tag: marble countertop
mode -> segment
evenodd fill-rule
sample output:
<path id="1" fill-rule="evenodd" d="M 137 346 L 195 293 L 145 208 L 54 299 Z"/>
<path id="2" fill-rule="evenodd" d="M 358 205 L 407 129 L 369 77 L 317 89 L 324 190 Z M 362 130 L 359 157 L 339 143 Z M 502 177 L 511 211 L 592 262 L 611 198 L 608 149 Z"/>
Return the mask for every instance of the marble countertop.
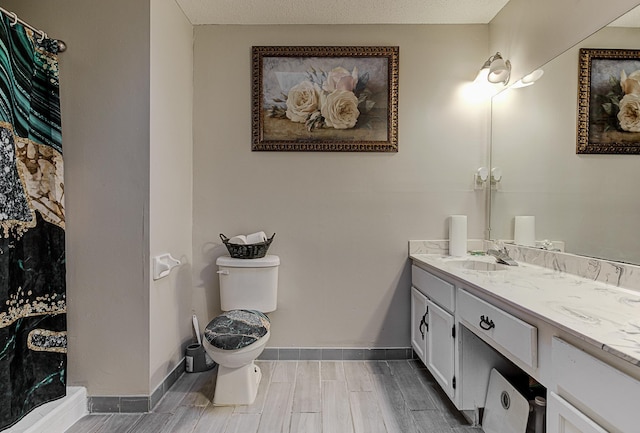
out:
<path id="1" fill-rule="evenodd" d="M 632 364 L 640 367 L 640 292 L 576 276 L 555 270 L 519 262 L 519 265 L 496 271 L 482 271 L 465 269 L 454 263 L 464 260 L 474 260 L 495 263 L 495 258 L 488 256 L 451 257 L 439 254 L 410 254 L 411 259 L 438 270 L 512 306 L 541 319 L 579 338 Z"/>

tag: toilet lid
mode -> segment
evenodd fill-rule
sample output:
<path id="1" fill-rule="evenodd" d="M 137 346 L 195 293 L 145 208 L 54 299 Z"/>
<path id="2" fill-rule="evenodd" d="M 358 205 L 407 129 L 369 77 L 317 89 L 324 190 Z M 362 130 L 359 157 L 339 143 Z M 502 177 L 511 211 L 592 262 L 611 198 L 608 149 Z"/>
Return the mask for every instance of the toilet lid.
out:
<path id="1" fill-rule="evenodd" d="M 270 322 L 268 317 L 261 312 L 253 310 L 231 310 L 220 315 L 213 319 L 206 327 L 204 332 L 204 336 L 208 343 L 217 348 L 225 350 L 235 350 L 243 348 L 252 344 L 267 334 L 270 327 Z"/>

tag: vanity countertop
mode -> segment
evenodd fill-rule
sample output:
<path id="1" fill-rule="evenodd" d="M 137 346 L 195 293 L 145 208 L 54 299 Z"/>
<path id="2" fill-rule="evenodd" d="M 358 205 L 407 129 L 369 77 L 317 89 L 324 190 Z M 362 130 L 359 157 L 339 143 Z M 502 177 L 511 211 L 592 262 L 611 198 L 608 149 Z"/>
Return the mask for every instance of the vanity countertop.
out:
<path id="1" fill-rule="evenodd" d="M 451 263 L 463 260 L 484 261 L 495 264 L 495 258 L 488 256 L 453 257 L 437 254 L 410 254 L 411 259 L 446 274 L 514 307 L 541 319 L 579 338 L 632 364 L 640 367 L 640 292 L 622 288 L 558 271 L 520 262 L 518 266 L 513 266 L 503 270 L 491 271 L 482 271 L 466 269 Z"/>

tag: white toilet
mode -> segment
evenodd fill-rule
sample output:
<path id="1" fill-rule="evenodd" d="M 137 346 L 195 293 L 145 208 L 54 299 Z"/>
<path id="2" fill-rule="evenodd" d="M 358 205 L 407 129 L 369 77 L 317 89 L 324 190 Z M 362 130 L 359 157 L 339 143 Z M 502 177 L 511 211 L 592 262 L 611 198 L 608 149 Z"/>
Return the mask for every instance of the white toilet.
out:
<path id="1" fill-rule="evenodd" d="M 268 317 L 264 313 L 275 311 L 277 302 L 278 268 L 280 263 L 279 256 L 269 255 L 258 259 L 238 259 L 223 255 L 217 259 L 220 286 L 221 308 L 224 313 L 213 319 L 205 329 L 203 343 L 204 349 L 213 360 L 218 363 L 218 373 L 213 404 L 218 406 L 229 405 L 248 405 L 253 403 L 256 397 L 261 376 L 260 368 L 254 364 L 254 360 L 262 353 L 270 336 Z"/>

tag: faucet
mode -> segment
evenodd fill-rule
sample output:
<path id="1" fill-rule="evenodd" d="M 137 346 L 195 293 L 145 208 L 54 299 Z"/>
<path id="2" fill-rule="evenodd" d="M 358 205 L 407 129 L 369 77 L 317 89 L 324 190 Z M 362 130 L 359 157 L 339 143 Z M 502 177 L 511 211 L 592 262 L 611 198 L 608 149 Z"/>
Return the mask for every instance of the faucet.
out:
<path id="1" fill-rule="evenodd" d="M 509 256 L 507 249 L 501 241 L 497 241 L 496 244 L 496 249 L 489 249 L 486 253 L 496 258 L 497 263 L 499 263 L 511 266 L 518 266 L 517 262 Z"/>

